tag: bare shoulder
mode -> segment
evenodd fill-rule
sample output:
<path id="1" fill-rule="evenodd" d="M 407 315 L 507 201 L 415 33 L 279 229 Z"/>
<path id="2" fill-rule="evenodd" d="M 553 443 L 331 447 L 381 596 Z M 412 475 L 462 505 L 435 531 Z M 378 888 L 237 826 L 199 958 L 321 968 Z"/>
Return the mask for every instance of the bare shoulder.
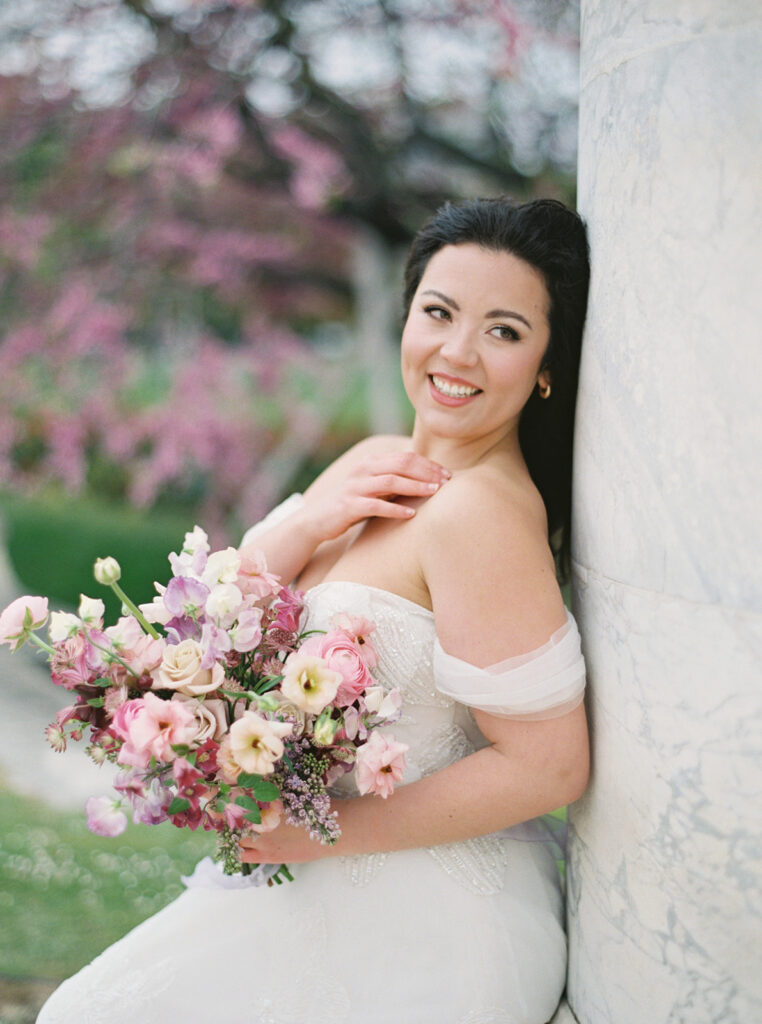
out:
<path id="1" fill-rule="evenodd" d="M 445 650 L 472 663 L 486 665 L 539 647 L 566 619 L 547 536 L 547 521 L 542 500 L 530 481 L 498 471 L 494 466 L 479 466 L 455 475 L 418 512 L 420 562 L 435 614 L 438 634 Z"/>

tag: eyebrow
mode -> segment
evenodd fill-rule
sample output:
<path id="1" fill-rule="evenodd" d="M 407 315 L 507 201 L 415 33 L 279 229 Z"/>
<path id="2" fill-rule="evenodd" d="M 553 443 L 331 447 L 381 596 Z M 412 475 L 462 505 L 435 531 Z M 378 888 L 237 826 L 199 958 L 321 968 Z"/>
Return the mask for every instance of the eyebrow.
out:
<path id="1" fill-rule="evenodd" d="M 498 318 L 513 318 L 518 320 L 526 325 L 531 330 L 533 325 L 522 315 L 517 312 L 498 308 L 488 311 L 485 315 L 485 319 Z M 423 295 L 428 294 L 436 296 L 459 312 L 461 308 L 455 300 L 434 289 L 428 289 L 420 293 Z"/>

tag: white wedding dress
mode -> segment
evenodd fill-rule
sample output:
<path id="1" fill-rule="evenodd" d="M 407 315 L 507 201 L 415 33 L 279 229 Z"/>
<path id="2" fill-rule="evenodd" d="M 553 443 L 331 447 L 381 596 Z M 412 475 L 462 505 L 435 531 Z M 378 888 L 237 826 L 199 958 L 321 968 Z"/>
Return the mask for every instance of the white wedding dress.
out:
<path id="1" fill-rule="evenodd" d="M 552 1017 L 564 986 L 566 955 L 560 879 L 550 844 L 531 839 L 532 823 L 504 833 L 443 846 L 382 854 L 331 858 L 292 867 L 295 882 L 271 887 L 225 888 L 215 872 L 197 871 L 184 895 L 128 934 L 55 991 L 39 1015 L 38 1024 L 210 1024 L 219 1020 L 255 1024 L 543 1024 Z M 346 610 L 376 622 L 377 677 L 385 687 L 400 686 L 404 697 L 403 718 L 388 730 L 408 745 L 406 783 L 437 770 L 485 744 L 468 708 L 435 686 L 435 659 L 456 686 L 461 663 L 445 654 L 436 642 L 433 613 L 396 595 L 357 583 L 325 582 L 306 593 L 309 627 L 327 629 L 334 613 Z M 505 663 L 518 673 L 519 692 L 543 706 L 542 692 L 551 689 L 559 667 L 554 665 L 558 635 L 535 655 Z M 576 627 L 571 617 L 564 632 L 577 664 L 577 695 L 581 660 Z M 344 793 L 352 793 L 352 775 L 343 778 Z"/>

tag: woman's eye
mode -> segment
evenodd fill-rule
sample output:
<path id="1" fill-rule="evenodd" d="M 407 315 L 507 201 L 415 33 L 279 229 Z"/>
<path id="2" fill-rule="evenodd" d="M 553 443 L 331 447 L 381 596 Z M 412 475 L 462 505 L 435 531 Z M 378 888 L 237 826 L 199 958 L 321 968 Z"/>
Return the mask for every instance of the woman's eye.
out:
<path id="1" fill-rule="evenodd" d="M 502 340 L 514 341 L 518 341 L 520 337 L 519 333 L 513 328 L 506 325 L 497 325 L 491 329 L 489 333 Z"/>
<path id="2" fill-rule="evenodd" d="M 424 307 L 424 312 L 438 320 L 450 320 L 450 314 L 448 310 L 442 307 L 432 305 Z"/>

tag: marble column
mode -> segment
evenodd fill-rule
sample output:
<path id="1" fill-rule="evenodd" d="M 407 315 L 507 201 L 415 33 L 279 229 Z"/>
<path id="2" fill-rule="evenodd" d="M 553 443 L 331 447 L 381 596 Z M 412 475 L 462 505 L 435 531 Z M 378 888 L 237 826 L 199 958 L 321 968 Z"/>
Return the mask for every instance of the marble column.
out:
<path id="1" fill-rule="evenodd" d="M 749 1024 L 762 1018 L 762 566 L 760 558 L 762 381 L 762 7 L 757 0 L 583 0 L 579 204 L 591 231 L 593 278 L 578 410 L 575 480 L 574 592 L 589 670 L 594 767 L 591 788 L 573 811 L 569 878 L 570 963 L 567 1002 L 580 1024 Z"/>

